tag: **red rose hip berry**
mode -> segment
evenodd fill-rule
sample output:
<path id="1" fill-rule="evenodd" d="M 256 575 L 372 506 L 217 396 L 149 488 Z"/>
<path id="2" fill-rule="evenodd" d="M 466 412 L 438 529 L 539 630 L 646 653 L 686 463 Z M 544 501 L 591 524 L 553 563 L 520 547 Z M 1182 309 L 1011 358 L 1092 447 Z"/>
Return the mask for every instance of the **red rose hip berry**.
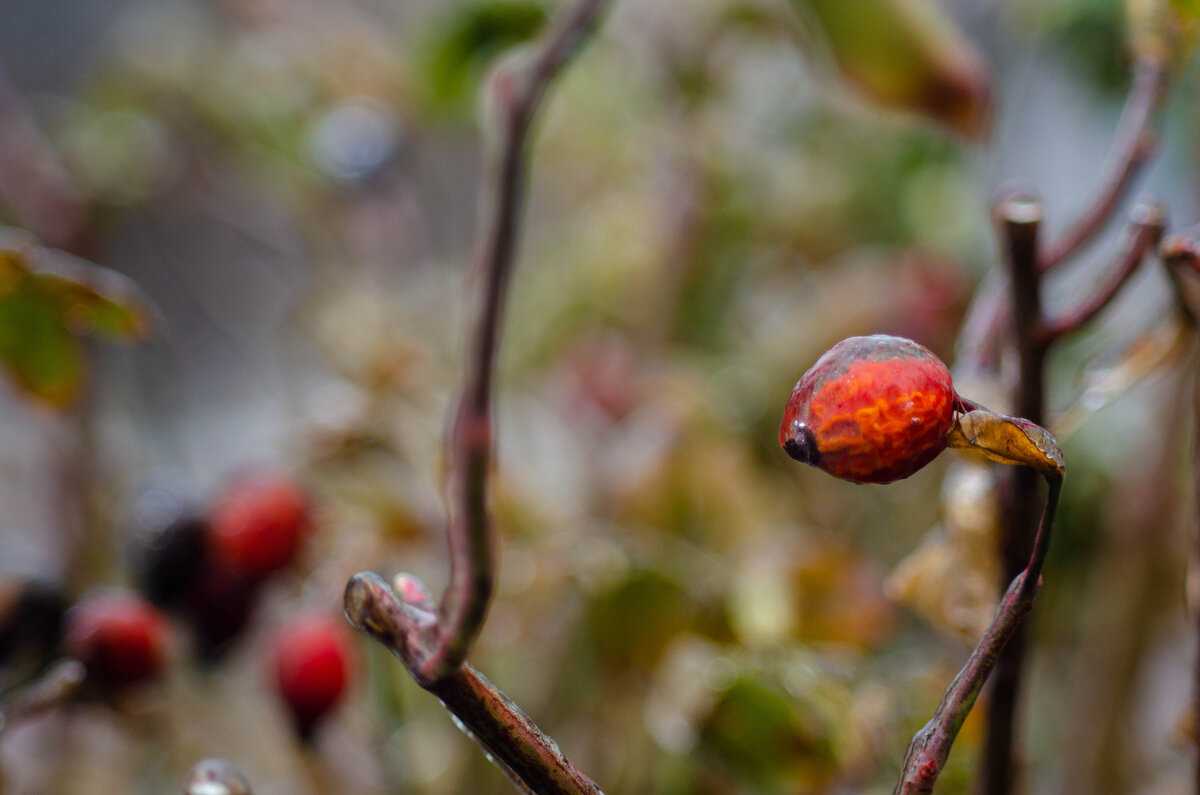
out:
<path id="1" fill-rule="evenodd" d="M 217 562 L 246 577 L 259 578 L 285 567 L 295 556 L 310 524 L 310 505 L 305 491 L 292 480 L 278 475 L 259 473 L 244 477 L 233 484 L 218 500 L 212 513 L 209 538 L 211 551 Z"/>
<path id="2" fill-rule="evenodd" d="M 273 663 L 276 688 L 288 710 L 298 734 L 303 738 L 309 738 L 317 725 L 343 697 L 353 671 L 354 655 L 351 634 L 342 622 L 322 612 L 313 612 L 296 615 L 280 627 L 273 643 Z"/>
<path id="3" fill-rule="evenodd" d="M 911 476 L 945 449 L 947 434 L 953 426 L 957 400 L 948 369 L 934 354 L 911 340 L 884 335 L 847 338 L 826 352 L 798 381 L 787 403 L 779 431 L 779 443 L 792 458 L 817 467 L 836 477 L 858 483 L 888 483 Z"/>
<path id="4" fill-rule="evenodd" d="M 134 594 L 120 591 L 110 591 L 85 597 L 67 613 L 65 621 L 65 643 L 67 652 L 86 665 L 89 680 L 97 684 L 116 687 L 128 685 L 157 677 L 166 665 L 169 630 L 167 621 L 153 606 Z"/>

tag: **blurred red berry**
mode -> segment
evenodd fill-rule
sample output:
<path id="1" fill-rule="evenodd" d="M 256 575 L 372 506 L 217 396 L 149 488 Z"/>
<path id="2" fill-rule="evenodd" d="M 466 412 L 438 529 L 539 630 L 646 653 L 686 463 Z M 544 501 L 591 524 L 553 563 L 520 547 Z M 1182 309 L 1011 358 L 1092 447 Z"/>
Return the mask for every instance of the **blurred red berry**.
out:
<path id="1" fill-rule="evenodd" d="M 210 547 L 216 561 L 234 571 L 249 577 L 262 577 L 286 566 L 296 555 L 310 522 L 310 505 L 305 491 L 292 480 L 272 474 L 254 474 L 238 480 L 218 500 L 211 516 Z"/>
<path id="2" fill-rule="evenodd" d="M 309 737 L 315 727 L 342 698 L 352 673 L 354 658 L 351 634 L 342 621 L 322 612 L 300 614 L 290 619 L 280 627 L 274 639 L 273 660 L 276 687 L 288 709 L 294 725 L 301 737 Z"/>
<path id="3" fill-rule="evenodd" d="M 205 557 L 205 539 L 208 534 L 208 525 L 205 518 L 193 513 L 183 513 L 158 526 L 141 528 L 132 538 L 129 549 L 131 575 L 137 590 L 159 608 L 169 609 L 177 605 L 195 582 Z"/>
<path id="4" fill-rule="evenodd" d="M 817 467 L 837 477 L 857 483 L 887 483 L 910 476 L 937 456 L 946 446 L 946 436 L 953 425 L 956 397 L 948 369 L 934 354 L 911 340 L 883 335 L 846 338 L 825 353 L 797 383 L 787 403 L 779 433 L 780 444 L 792 458 Z"/>
<path id="5" fill-rule="evenodd" d="M 166 665 L 169 629 L 166 619 L 150 604 L 132 593 L 112 591 L 85 597 L 66 614 L 65 648 L 69 654 L 85 664 L 90 681 L 109 686 L 122 686 L 157 677 Z"/>

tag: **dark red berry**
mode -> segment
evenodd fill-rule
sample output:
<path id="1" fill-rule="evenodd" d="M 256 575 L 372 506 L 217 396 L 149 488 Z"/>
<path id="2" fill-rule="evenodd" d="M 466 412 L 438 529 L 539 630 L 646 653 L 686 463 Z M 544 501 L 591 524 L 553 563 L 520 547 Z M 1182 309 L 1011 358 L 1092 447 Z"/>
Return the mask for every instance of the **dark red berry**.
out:
<path id="1" fill-rule="evenodd" d="M 242 478 L 235 483 L 218 499 L 210 520 L 210 548 L 217 563 L 248 577 L 262 577 L 286 566 L 296 555 L 310 522 L 310 506 L 306 493 L 296 482 L 280 476 L 260 473 Z"/>
<path id="2" fill-rule="evenodd" d="M 177 605 L 193 585 L 199 574 L 204 559 L 208 525 L 203 517 L 193 513 L 186 513 L 175 517 L 158 527 L 145 527 L 135 534 L 130 545 L 130 566 L 133 579 L 138 591 L 157 606 L 167 609 Z"/>
<path id="3" fill-rule="evenodd" d="M 273 648 L 273 662 L 276 688 L 288 709 L 294 725 L 301 737 L 309 737 L 315 727 L 342 698 L 352 674 L 354 655 L 351 635 L 343 621 L 323 612 L 310 612 L 295 616 L 282 625 L 275 636 Z"/>
<path id="4" fill-rule="evenodd" d="M 217 662 L 249 623 L 260 591 L 260 582 L 208 560 L 204 562 L 193 582 L 181 599 L 179 610 L 191 630 L 197 656 L 205 662 Z"/>
<path id="5" fill-rule="evenodd" d="M 63 618 L 67 605 L 61 590 L 54 582 L 35 576 L 16 575 L 0 577 L 0 690 L 5 689 L 9 677 L 41 667 L 47 661 L 60 642 Z"/>
<path id="6" fill-rule="evenodd" d="M 837 477 L 857 483 L 887 483 L 910 476 L 937 456 L 946 446 L 946 437 L 952 426 L 957 401 L 948 368 L 927 349 L 907 339 L 881 335 L 845 339 L 826 352 L 796 384 L 786 406 L 779 433 L 780 446 L 794 459 L 817 467 Z"/>
<path id="7" fill-rule="evenodd" d="M 152 605 L 131 593 L 112 591 L 85 597 L 66 614 L 65 644 L 67 652 L 86 665 L 89 680 L 102 685 L 123 686 L 158 677 L 167 661 L 169 628 L 165 619 Z"/>

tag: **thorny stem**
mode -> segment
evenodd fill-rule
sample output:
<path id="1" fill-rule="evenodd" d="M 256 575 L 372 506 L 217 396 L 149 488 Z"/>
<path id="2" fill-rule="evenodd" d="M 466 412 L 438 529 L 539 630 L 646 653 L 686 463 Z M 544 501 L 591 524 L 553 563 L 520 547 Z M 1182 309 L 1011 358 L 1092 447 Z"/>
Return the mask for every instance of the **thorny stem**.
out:
<path id="1" fill-rule="evenodd" d="M 498 69 L 489 84 L 499 123 L 498 135 L 499 159 L 494 171 L 488 175 L 475 273 L 483 280 L 475 326 L 469 338 L 466 370 L 449 443 L 449 543 L 452 574 L 439 608 L 435 645 L 425 649 L 415 675 L 430 682 L 450 675 L 461 665 L 485 619 L 494 584 L 497 552 L 495 537 L 487 505 L 488 475 L 492 457 L 491 401 L 493 372 L 504 301 L 515 258 L 518 216 L 523 202 L 528 132 L 544 91 L 595 27 L 606 0 L 580 0 L 556 20 L 526 60 Z"/>
<path id="2" fill-rule="evenodd" d="M 465 663 L 449 675 L 437 680 L 417 680 L 420 685 L 440 699 L 476 743 L 499 763 L 517 786 L 528 792 L 574 795 L 596 795 L 601 792 L 598 786 L 566 759 L 555 743 L 542 732 L 522 710 L 473 667 Z M 346 613 L 350 621 L 360 630 L 384 644 L 411 670 L 413 660 L 410 639 L 413 626 L 435 619 L 433 615 L 399 598 L 381 578 L 371 573 L 360 573 L 351 578 L 345 592 Z"/>
<path id="3" fill-rule="evenodd" d="M 1026 615 L 1032 608 L 1034 599 L 1041 584 L 1041 573 L 1049 547 L 1051 533 L 1063 479 L 1047 475 L 1048 493 L 1030 557 L 1026 566 L 1013 580 L 1004 594 L 995 617 L 965 664 L 948 688 L 932 718 L 913 738 L 904 759 L 901 778 L 892 795 L 910 795 L 933 792 L 934 784 L 944 767 L 954 741 L 965 719 L 1008 642 L 1013 638 Z"/>

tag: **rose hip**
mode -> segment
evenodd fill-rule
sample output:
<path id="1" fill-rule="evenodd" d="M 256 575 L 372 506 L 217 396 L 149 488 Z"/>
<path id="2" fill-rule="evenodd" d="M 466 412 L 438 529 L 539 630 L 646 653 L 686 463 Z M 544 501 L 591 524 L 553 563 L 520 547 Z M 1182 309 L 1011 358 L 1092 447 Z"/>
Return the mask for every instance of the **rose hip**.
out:
<path id="1" fill-rule="evenodd" d="M 216 561 L 233 571 L 251 578 L 263 577 L 286 566 L 296 555 L 310 522 L 310 505 L 304 490 L 291 479 L 271 474 L 259 473 L 244 477 L 233 484 L 218 500 L 211 516 L 210 549 Z"/>
<path id="2" fill-rule="evenodd" d="M 66 614 L 65 643 L 67 652 L 86 665 L 89 680 L 102 685 L 118 687 L 157 677 L 166 665 L 169 629 L 166 620 L 154 607 L 134 594 L 121 591 L 108 591 L 85 597 Z"/>
<path id="3" fill-rule="evenodd" d="M 949 371 L 929 350 L 910 340 L 884 335 L 847 338 L 826 352 L 797 383 L 787 403 L 779 432 L 780 445 L 792 458 L 817 467 L 836 477 L 858 483 L 888 483 L 910 476 L 937 456 L 946 446 L 946 435 L 953 426 L 956 398 Z"/>
<path id="4" fill-rule="evenodd" d="M 311 612 L 298 615 L 285 622 L 279 629 L 274 639 L 273 654 L 275 685 L 289 712 L 298 734 L 303 738 L 309 738 L 316 726 L 342 698 L 352 672 L 354 655 L 351 636 L 346 626 L 339 620 L 322 612 Z"/>

